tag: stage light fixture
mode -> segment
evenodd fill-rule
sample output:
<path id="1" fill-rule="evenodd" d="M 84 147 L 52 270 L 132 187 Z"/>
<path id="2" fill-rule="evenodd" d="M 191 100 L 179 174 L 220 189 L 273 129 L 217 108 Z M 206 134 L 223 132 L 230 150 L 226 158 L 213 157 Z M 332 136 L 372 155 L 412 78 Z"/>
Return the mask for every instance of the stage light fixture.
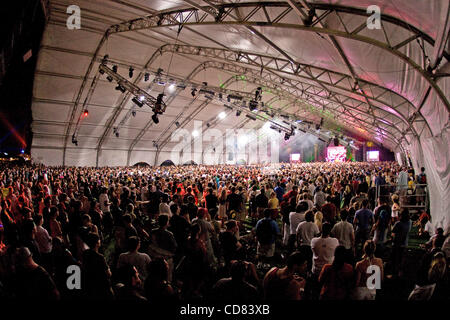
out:
<path id="1" fill-rule="evenodd" d="M 178 122 L 179 121 L 175 122 L 176 127 L 179 128 L 180 127 L 180 123 Z"/>
<path id="2" fill-rule="evenodd" d="M 191 92 L 191 94 L 194 98 L 195 97 L 197 90 L 196 88 L 193 88 Z"/>
<path id="3" fill-rule="evenodd" d="M 241 111 L 239 110 L 236 111 L 236 115 L 238 118 L 241 114 Z"/>
<path id="4" fill-rule="evenodd" d="M 246 117 L 254 121 L 258 120 L 257 119 L 257 118 L 252 115 L 248 114 L 247 113 Z"/>
<path id="5" fill-rule="evenodd" d="M 336 136 L 333 141 L 334 141 L 334 146 L 339 146 L 339 140 Z"/>
<path id="6" fill-rule="evenodd" d="M 290 136 L 287 132 L 284 137 L 285 142 L 286 141 L 290 139 Z"/>
<path id="7" fill-rule="evenodd" d="M 258 103 L 256 101 L 252 100 L 250 100 L 249 103 L 249 107 L 250 111 L 258 110 L 257 109 Z"/>
<path id="8" fill-rule="evenodd" d="M 86 108 L 83 112 L 83 116 L 86 117 L 90 114 L 89 113 L 87 109 Z"/>
<path id="9" fill-rule="evenodd" d="M 75 133 L 72 135 L 72 143 L 77 146 L 78 146 L 78 142 L 76 138 Z M 5 153 L 6 155 L 8 154 L 6 153 Z"/>
<path id="10" fill-rule="evenodd" d="M 144 80 L 146 83 L 149 79 L 149 75 L 150 77 L 149 73 L 145 73 L 144 76 Z"/>
<path id="11" fill-rule="evenodd" d="M 155 124 L 158 124 L 159 122 L 159 120 L 157 114 L 156 113 L 152 115 L 152 119 Z"/>
<path id="12" fill-rule="evenodd" d="M 220 119 L 224 119 L 226 117 L 226 113 L 225 112 L 221 112 L 221 114 L 220 112 L 218 116 L 219 118 Z"/>
<path id="13" fill-rule="evenodd" d="M 142 100 L 138 99 L 137 97 L 133 97 L 132 102 L 134 102 L 138 107 L 142 108 L 142 107 L 144 103 L 143 104 Z"/>
<path id="14" fill-rule="evenodd" d="M 103 75 L 105 72 L 105 71 L 101 69 L 100 68 L 99 73 Z"/>
<path id="15" fill-rule="evenodd" d="M 116 73 L 117 73 L 118 69 L 118 66 L 116 65 L 115 64 L 112 68 L 113 72 Z"/>
<path id="16" fill-rule="evenodd" d="M 132 78 L 133 76 L 134 70 L 130 65 L 129 72 L 129 77 Z"/>
<path id="17" fill-rule="evenodd" d="M 262 88 L 260 87 L 259 86 L 255 92 L 255 101 L 260 101 L 262 96 Z"/>
<path id="18" fill-rule="evenodd" d="M 154 112 L 160 112 L 160 111 L 162 108 L 163 100 L 162 100 L 165 95 L 163 94 L 165 93 L 162 93 L 158 94 L 155 104 L 155 107 L 156 111 Z"/>
<path id="19" fill-rule="evenodd" d="M 112 77 L 108 75 L 107 78 L 108 81 L 111 82 L 113 81 L 113 78 Z"/>
<path id="20" fill-rule="evenodd" d="M 123 93 L 127 90 L 121 85 L 119 83 L 118 85 L 115 89 L 122 92 Z"/>
<path id="21" fill-rule="evenodd" d="M 136 115 L 136 111 L 133 110 L 131 113 L 134 118 Z"/>

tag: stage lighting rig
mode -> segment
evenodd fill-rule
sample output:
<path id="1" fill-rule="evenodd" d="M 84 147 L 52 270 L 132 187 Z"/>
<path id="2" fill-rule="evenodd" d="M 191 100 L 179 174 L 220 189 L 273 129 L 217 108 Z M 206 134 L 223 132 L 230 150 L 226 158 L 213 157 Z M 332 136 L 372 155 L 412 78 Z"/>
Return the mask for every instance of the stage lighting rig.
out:
<path id="1" fill-rule="evenodd" d="M 107 66 L 103 64 L 99 65 L 99 69 L 104 71 L 107 74 L 113 78 L 113 80 L 117 82 L 116 90 L 120 91 L 123 93 L 128 92 L 134 96 L 133 102 L 140 107 L 146 104 L 152 109 L 155 114 L 161 114 L 165 111 L 166 105 L 163 100 L 163 95 L 159 95 L 157 99 L 145 91 L 129 81 L 119 74 L 115 72 Z M 159 71 L 163 71 L 160 68 Z"/>

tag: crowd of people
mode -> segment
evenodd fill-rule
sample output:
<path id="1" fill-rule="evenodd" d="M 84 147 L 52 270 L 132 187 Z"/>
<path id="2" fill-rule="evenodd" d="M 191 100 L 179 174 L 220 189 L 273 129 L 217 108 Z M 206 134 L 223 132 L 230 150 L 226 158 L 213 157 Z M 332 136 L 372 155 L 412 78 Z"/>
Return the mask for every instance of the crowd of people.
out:
<path id="1" fill-rule="evenodd" d="M 149 301 L 211 300 L 215 301 L 234 300 L 242 301 L 259 300 L 373 300 L 384 280 L 401 278 L 408 267 L 404 265 L 410 230 L 415 223 L 423 240 L 423 256 L 415 282 L 416 286 L 407 299 L 422 300 L 447 298 L 449 279 L 448 265 L 449 247 L 448 230 L 434 229 L 428 210 L 411 211 L 403 199 L 410 189 L 417 193 L 416 201 L 424 203 L 426 196 L 426 175 L 423 169 L 419 175 L 393 162 L 354 163 L 314 163 L 240 166 L 228 165 L 200 166 L 89 168 L 85 167 L 47 167 L 40 165 L 17 166 L 4 163 L 0 169 L 0 185 L 2 192 L 0 224 L 0 296 L 6 298 L 81 300 L 85 299 Z M 80 280 L 76 278 L 76 270 L 80 270 Z"/>

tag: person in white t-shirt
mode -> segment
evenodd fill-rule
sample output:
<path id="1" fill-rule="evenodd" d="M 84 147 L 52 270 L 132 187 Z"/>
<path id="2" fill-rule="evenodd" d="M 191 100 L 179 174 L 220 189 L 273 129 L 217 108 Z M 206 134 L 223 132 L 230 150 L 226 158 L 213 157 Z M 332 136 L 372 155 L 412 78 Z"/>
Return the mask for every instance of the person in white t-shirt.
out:
<path id="1" fill-rule="evenodd" d="M 127 241 L 128 243 L 128 247 L 129 251 L 125 253 L 121 253 L 118 259 L 117 266 L 118 269 L 122 267 L 127 264 L 135 266 L 139 273 L 140 278 L 144 281 L 147 278 L 148 274 L 147 270 L 150 263 L 151 259 L 148 254 L 144 253 L 138 251 L 140 247 L 140 242 L 139 238 L 135 236 L 131 236 Z"/>
<path id="2" fill-rule="evenodd" d="M 169 204 L 168 205 L 169 199 L 169 198 L 167 194 L 163 194 L 161 203 L 159 205 L 159 214 L 162 215 L 168 215 L 170 218 L 172 215 Z"/>
<path id="3" fill-rule="evenodd" d="M 297 245 L 298 247 L 303 246 L 311 246 L 311 240 L 318 235 L 319 235 L 320 232 L 317 226 L 314 222 L 314 215 L 312 211 L 307 211 L 305 215 L 305 221 L 304 221 L 300 223 L 299 224 L 296 229 L 297 241 Z"/>
<path id="4" fill-rule="evenodd" d="M 331 224 L 325 222 L 322 227 L 322 233 L 321 237 L 313 238 L 311 241 L 311 247 L 313 254 L 313 260 L 312 271 L 313 275 L 318 277 L 322 269 L 325 264 L 332 264 L 334 257 L 334 253 L 337 246 L 339 246 L 339 242 L 338 239 L 330 237 L 331 228 Z"/>
<path id="5" fill-rule="evenodd" d="M 331 236 L 338 239 L 340 245 L 344 246 L 346 251 L 346 262 L 353 265 L 355 237 L 353 225 L 347 221 L 348 213 L 346 210 L 343 210 L 340 215 L 342 220 L 334 225 L 331 231 Z"/>
<path id="6" fill-rule="evenodd" d="M 289 251 L 293 250 L 295 246 L 296 240 L 296 231 L 298 226 L 301 222 L 305 221 L 305 213 L 308 209 L 308 205 L 306 202 L 302 201 L 297 205 L 296 210 L 295 212 L 291 212 L 289 216 L 290 227 L 289 228 L 289 236 L 288 245 Z"/>

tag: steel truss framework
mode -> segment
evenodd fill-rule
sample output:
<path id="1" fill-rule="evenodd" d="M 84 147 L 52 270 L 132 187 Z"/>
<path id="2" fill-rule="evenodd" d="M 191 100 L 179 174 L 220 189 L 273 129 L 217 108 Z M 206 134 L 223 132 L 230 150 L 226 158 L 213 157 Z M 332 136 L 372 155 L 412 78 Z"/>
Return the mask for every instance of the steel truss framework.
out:
<path id="1" fill-rule="evenodd" d="M 210 58 L 224 60 L 225 62 L 210 61 L 203 63 L 214 69 L 219 62 L 221 69 L 237 74 L 245 74 L 248 81 L 268 88 L 281 99 L 302 101 L 309 105 L 309 112 L 329 119 L 329 124 L 337 117 L 336 122 L 345 123 L 345 127 L 354 128 L 355 122 L 373 136 L 378 135 L 387 140 L 394 148 L 401 147 L 401 141 L 409 134 L 418 135 L 413 123 L 424 122 L 430 128 L 426 120 L 420 113 L 423 102 L 419 105 L 413 105 L 409 100 L 387 88 L 358 78 L 335 38 L 346 38 L 372 45 L 387 51 L 404 61 L 407 65 L 417 71 L 437 94 L 443 104 L 450 112 L 450 104 L 435 80 L 437 76 L 434 69 L 426 65 L 424 43 L 434 46 L 435 40 L 414 26 L 392 16 L 382 14 L 384 41 L 359 34 L 366 26 L 367 14 L 365 10 L 337 5 L 310 3 L 303 0 L 299 3 L 292 0 L 281 2 L 230 3 L 219 5 L 203 0 L 207 5 L 201 6 L 191 0 L 185 0 L 191 7 L 185 9 L 164 11 L 114 25 L 107 29 L 99 43 L 87 71 L 75 101 L 71 116 L 66 128 L 63 161 L 73 121 L 89 102 L 96 85 L 95 77 L 84 101 L 80 103 L 82 94 L 86 87 L 88 77 L 107 38 L 115 33 L 174 26 L 180 28 L 201 25 L 241 25 L 251 30 L 281 53 L 286 58 L 278 58 L 257 53 L 183 45 L 166 45 L 159 48 L 159 53 L 170 52 L 187 55 L 198 55 Z M 310 65 L 298 63 L 252 27 L 272 27 L 292 29 L 315 33 L 329 37 L 349 70 L 349 74 L 340 73 Z M 109 121 L 97 145 L 97 160 L 104 141 L 130 97 L 125 93 Z M 387 24 L 393 24 L 406 30 L 405 38 L 397 43 L 391 43 L 385 29 Z M 414 41 L 418 42 L 423 51 L 423 61 L 417 61 L 399 50 Z M 351 14 L 362 22 L 351 31 L 341 17 L 345 14 Z M 292 23 L 292 12 L 303 19 L 312 9 L 315 10 L 310 24 Z M 128 162 L 132 151 L 151 125 L 150 121 L 134 139 L 128 150 Z M 340 24 L 331 29 L 323 24 L 324 18 L 330 15 L 336 15 Z M 169 126 L 157 140 L 164 142 L 164 136 L 175 123 L 175 118 Z M 142 69 L 148 69 L 156 55 L 153 55 Z M 444 50 L 439 61 L 444 57 L 449 62 L 449 54 Z M 393 95 L 402 102 L 395 104 L 391 102 Z M 169 105 L 179 91 L 165 103 Z M 134 84 L 139 82 L 143 76 L 142 71 Z M 242 62 L 252 66 L 248 68 L 241 67 Z M 186 119 L 193 119 L 197 109 Z M 317 112 L 321 108 L 327 112 Z M 245 121 L 235 127 L 245 125 Z"/>

